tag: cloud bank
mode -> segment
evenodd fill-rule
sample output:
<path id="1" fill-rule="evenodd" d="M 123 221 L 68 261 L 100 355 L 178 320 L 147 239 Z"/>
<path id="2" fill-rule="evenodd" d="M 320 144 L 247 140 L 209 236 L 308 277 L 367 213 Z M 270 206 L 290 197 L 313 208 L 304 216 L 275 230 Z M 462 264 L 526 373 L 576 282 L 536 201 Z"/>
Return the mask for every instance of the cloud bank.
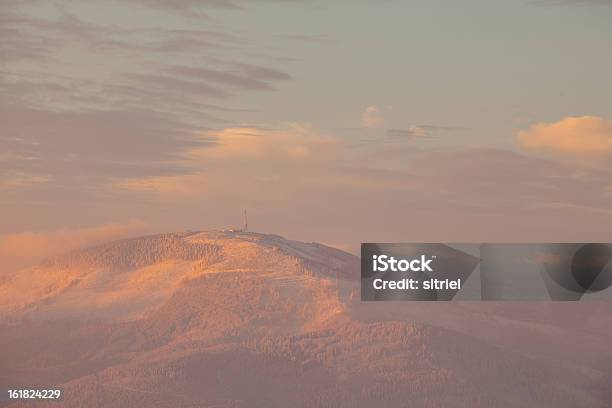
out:
<path id="1" fill-rule="evenodd" d="M 518 139 L 521 146 L 527 149 L 555 154 L 575 156 L 603 156 L 612 155 L 612 121 L 592 116 L 584 116 L 580 117 L 568 117 L 553 123 L 540 123 L 533 125 L 527 130 L 518 133 Z"/>

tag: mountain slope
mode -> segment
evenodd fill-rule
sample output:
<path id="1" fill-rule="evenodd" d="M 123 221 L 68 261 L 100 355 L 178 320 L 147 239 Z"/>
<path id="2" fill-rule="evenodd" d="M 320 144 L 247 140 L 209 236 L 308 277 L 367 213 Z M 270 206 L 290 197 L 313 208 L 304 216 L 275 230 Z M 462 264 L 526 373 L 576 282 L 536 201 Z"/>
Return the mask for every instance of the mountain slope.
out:
<path id="1" fill-rule="evenodd" d="M 494 406 L 609 407 L 610 355 L 605 353 L 610 338 L 605 331 L 574 332 L 544 318 L 533 317 L 533 306 L 511 316 L 512 304 L 492 312 L 478 305 L 415 303 L 361 303 L 357 298 L 358 258 L 322 245 L 289 241 L 277 236 L 251 233 L 202 232 L 153 236 L 115 242 L 58 257 L 1 283 L 4 324 L 0 335 L 1 387 L 32 384 L 62 385 L 66 393 L 63 403 L 49 403 L 50 407 L 249 407 Z M 559 337 L 571 342 L 588 342 L 589 348 L 564 346 Z M 543 338 L 548 342 L 549 354 L 541 353 Z M 564 349 L 574 352 L 574 359 L 566 360 Z M 524 324 L 528 315 L 537 331 Z M 501 339 L 489 334 L 494 330 L 504 334 Z M 604 351 L 595 359 L 591 350 Z M 15 306 L 8 299 L 19 299 Z"/>
<path id="2" fill-rule="evenodd" d="M 74 252 L 45 261 L 38 267 L 20 271 L 4 277 L 0 285 L 0 318 L 54 319 L 72 317 L 104 318 L 126 320 L 141 318 L 170 298 L 171 294 L 190 280 L 201 276 L 224 272 L 230 273 L 249 272 L 260 274 L 268 279 L 278 279 L 286 283 L 315 276 L 323 278 L 347 278 L 349 273 L 356 278 L 357 260 L 353 256 L 325 246 L 285 240 L 278 236 L 250 233 L 203 232 L 167 234 L 122 240 Z"/>

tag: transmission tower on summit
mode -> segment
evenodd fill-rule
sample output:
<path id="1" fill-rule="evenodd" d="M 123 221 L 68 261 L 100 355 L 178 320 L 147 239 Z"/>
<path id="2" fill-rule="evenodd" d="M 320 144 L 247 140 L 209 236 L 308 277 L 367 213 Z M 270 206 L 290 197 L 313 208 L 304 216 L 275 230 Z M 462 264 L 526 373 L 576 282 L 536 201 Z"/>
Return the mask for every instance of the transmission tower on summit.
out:
<path id="1" fill-rule="evenodd" d="M 226 228 L 221 230 L 222 232 L 231 233 L 236 233 L 247 232 L 248 226 L 247 213 L 246 209 L 244 209 L 243 216 L 243 223 L 241 229 L 240 227 L 236 227 Z"/>

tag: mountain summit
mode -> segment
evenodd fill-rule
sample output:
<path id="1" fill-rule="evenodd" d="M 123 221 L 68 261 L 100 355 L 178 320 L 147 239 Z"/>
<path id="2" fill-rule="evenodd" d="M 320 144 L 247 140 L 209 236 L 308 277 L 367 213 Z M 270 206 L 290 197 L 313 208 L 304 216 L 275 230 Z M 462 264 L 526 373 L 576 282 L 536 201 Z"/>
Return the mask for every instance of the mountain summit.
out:
<path id="1" fill-rule="evenodd" d="M 330 286 L 339 279 L 357 279 L 359 265 L 356 257 L 336 249 L 316 243 L 309 244 L 285 239 L 277 235 L 228 231 L 224 232 L 189 232 L 164 234 L 121 240 L 76 251 L 49 259 L 36 267 L 16 272 L 6 277 L 0 287 L 0 316 L 22 317 L 30 319 L 87 318 L 100 318 L 126 321 L 144 317 L 170 299 L 174 293 L 199 279 L 212 278 L 228 280 L 260 279 L 270 287 L 298 288 L 297 283 L 314 288 Z M 237 296 L 243 296 L 238 285 L 235 290 Z"/>

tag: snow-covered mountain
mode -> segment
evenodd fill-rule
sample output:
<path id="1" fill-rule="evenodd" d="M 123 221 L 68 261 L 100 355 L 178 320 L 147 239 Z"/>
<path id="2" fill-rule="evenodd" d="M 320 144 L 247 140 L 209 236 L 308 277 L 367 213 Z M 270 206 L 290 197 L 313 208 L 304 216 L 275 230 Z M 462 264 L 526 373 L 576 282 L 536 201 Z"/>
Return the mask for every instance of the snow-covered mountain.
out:
<path id="1" fill-rule="evenodd" d="M 37 267 L 19 271 L 5 277 L 0 287 L 0 316 L 6 319 L 25 318 L 29 319 L 92 318 L 131 320 L 143 317 L 163 304 L 178 290 L 193 280 L 230 272 L 230 278 L 236 278 L 246 273 L 270 281 L 270 286 L 300 282 L 316 286 L 332 284 L 331 280 L 357 278 L 358 260 L 354 256 L 326 246 L 313 243 L 309 244 L 286 240 L 279 236 L 243 232 L 188 232 L 156 235 L 123 240 L 76 251 L 47 260 Z"/>
<path id="2" fill-rule="evenodd" d="M 607 304 L 569 305 L 401 302 L 359 302 L 358 257 L 320 244 L 291 241 L 278 236 L 243 232 L 195 232 L 157 235 L 113 242 L 49 259 L 37 267 L 5 275 L 0 283 L 0 311 L 3 321 L 0 334 L 0 387 L 34 384 L 61 385 L 65 391 L 64 401 L 50 406 L 85 407 L 307 407 L 503 406 L 608 407 L 612 400 L 610 392 L 612 357 L 609 351 L 611 307 Z"/>

